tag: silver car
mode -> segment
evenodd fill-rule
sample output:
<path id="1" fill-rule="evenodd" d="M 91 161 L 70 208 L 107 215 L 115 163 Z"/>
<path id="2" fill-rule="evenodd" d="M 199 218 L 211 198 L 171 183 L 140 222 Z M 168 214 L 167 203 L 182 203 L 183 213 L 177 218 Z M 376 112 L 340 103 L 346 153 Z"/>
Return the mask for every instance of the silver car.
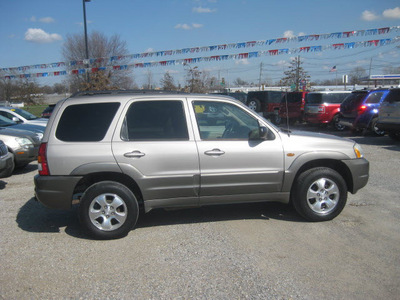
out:
<path id="1" fill-rule="evenodd" d="M 1 139 L 0 141 L 0 178 L 2 178 L 7 177 L 11 175 L 14 169 L 14 159 L 13 161 L 14 156 L 9 152 L 7 147 Z"/>
<path id="2" fill-rule="evenodd" d="M 292 203 L 299 214 L 309 221 L 324 221 L 334 219 L 345 206 L 348 192 L 355 193 L 367 184 L 369 173 L 369 163 L 363 156 L 362 148 L 354 141 L 321 134 L 280 130 L 243 104 L 229 97 L 210 95 L 180 94 L 137 94 L 123 91 L 98 92 L 84 93 L 61 101 L 57 104 L 46 129 L 38 155 L 39 174 L 34 177 L 36 198 L 50 208 L 69 209 L 74 203 L 79 204 L 79 215 L 82 226 L 94 237 L 100 239 L 118 238 L 126 235 L 135 226 L 141 207 L 145 213 L 156 208 L 188 207 L 219 204 L 273 201 Z"/>
<path id="3" fill-rule="evenodd" d="M 14 166 L 21 168 L 25 166 L 31 162 L 37 159 L 38 151 L 41 139 L 39 135 L 30 131 L 13 129 L 8 128 L 0 127 L 0 138 L 6 145 L 9 151 L 13 156 Z"/>

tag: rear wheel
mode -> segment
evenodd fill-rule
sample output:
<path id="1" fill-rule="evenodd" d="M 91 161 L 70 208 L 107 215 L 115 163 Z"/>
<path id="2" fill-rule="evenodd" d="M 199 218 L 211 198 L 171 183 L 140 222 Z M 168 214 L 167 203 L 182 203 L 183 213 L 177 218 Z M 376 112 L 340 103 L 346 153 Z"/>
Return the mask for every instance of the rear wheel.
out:
<path id="1" fill-rule="evenodd" d="M 343 131 L 344 130 L 346 126 L 345 126 L 341 124 L 340 123 L 340 119 L 338 114 L 336 115 L 335 115 L 332 121 L 332 123 L 335 129 L 339 131 Z"/>
<path id="2" fill-rule="evenodd" d="M 310 221 L 326 221 L 335 218 L 343 209 L 347 200 L 347 187 L 346 183 L 340 174 L 329 168 L 322 167 L 308 170 L 301 174 L 295 184 L 291 194 L 292 202 L 297 212 L 306 219 Z"/>
<path id="3" fill-rule="evenodd" d="M 382 136 L 385 135 L 385 131 L 384 130 L 380 130 L 377 126 L 376 123 L 377 125 L 378 118 L 376 117 L 374 118 L 373 118 L 370 125 L 370 129 L 374 134 L 378 136 Z"/>
<path id="4" fill-rule="evenodd" d="M 117 182 L 109 181 L 104 181 L 93 184 L 89 187 L 82 196 L 79 211 L 79 217 L 81 224 L 88 233 L 93 237 L 97 239 L 114 239 L 126 236 L 135 225 L 137 221 L 139 213 L 139 209 L 137 200 L 134 194 L 125 186 Z"/>
<path id="5" fill-rule="evenodd" d="M 257 99 L 252 99 L 247 102 L 247 106 L 254 111 L 259 112 L 261 109 L 261 104 L 259 100 Z"/>

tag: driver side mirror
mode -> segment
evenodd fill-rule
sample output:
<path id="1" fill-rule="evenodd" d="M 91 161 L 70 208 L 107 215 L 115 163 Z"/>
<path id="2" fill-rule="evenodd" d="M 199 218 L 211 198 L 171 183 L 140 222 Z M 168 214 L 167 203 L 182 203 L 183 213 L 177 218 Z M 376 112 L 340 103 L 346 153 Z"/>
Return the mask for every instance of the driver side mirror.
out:
<path id="1" fill-rule="evenodd" d="M 21 123 L 21 120 L 20 119 L 16 117 L 12 117 L 12 121 L 17 123 Z"/>
<path id="2" fill-rule="evenodd" d="M 268 128 L 264 126 L 260 126 L 260 127 L 251 131 L 249 135 L 249 139 L 252 140 L 272 140 L 274 139 L 274 135 L 273 134 Z"/>

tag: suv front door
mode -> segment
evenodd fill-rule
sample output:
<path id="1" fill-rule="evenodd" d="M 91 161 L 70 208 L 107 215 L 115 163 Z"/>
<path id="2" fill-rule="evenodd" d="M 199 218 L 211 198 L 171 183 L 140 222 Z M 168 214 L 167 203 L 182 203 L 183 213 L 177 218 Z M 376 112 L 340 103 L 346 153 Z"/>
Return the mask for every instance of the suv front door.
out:
<path id="1" fill-rule="evenodd" d="M 238 202 L 264 200 L 278 196 L 273 193 L 279 193 L 282 187 L 284 168 L 282 144 L 278 136 L 270 131 L 269 138 L 263 140 L 250 138 L 251 135 L 258 133 L 260 127 L 258 119 L 238 105 L 222 101 L 214 101 L 192 100 L 192 119 L 196 120 L 197 127 L 195 131 L 197 147 L 199 152 L 201 180 L 200 189 L 200 204 L 211 204 L 229 202 Z"/>

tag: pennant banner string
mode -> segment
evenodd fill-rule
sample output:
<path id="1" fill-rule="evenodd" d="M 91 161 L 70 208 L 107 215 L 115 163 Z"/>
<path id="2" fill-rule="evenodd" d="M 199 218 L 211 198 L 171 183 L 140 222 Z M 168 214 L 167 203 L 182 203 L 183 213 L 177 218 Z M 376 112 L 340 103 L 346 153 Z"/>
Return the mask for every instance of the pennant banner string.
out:
<path id="1" fill-rule="evenodd" d="M 358 30 L 325 34 L 315 34 L 299 36 L 287 38 L 281 38 L 258 41 L 254 41 L 235 43 L 198 47 L 186 48 L 175 50 L 158 51 L 133 54 L 122 56 L 115 56 L 104 58 L 94 58 L 76 61 L 29 65 L 25 66 L 4 68 L 0 68 L 0 70 L 7 73 L 12 72 L 25 72 L 31 69 L 39 69 L 58 68 L 91 65 L 95 65 L 100 63 L 104 63 L 112 65 L 116 62 L 121 60 L 144 59 L 151 57 L 155 57 L 192 54 L 195 53 L 216 51 L 230 49 L 234 49 L 249 48 L 259 46 L 269 46 L 273 44 L 282 44 L 290 42 L 296 42 L 313 41 L 325 39 L 342 38 L 348 38 L 358 36 L 380 35 L 400 31 L 400 26 L 394 26 L 382 28 L 363 30 Z M 311 49 L 305 50 L 303 51 L 311 51 Z"/>
<path id="2" fill-rule="evenodd" d="M 296 48 L 288 48 L 268 50 L 261 51 L 247 52 L 237 54 L 223 55 L 217 55 L 205 57 L 186 58 L 174 60 L 167 60 L 152 62 L 137 63 L 124 65 L 115 65 L 103 67 L 86 68 L 74 69 L 70 71 L 44 72 L 38 73 L 32 73 L 3 76 L 7 79 L 26 78 L 40 77 L 59 76 L 73 74 L 79 74 L 94 73 L 99 71 L 114 70 L 125 70 L 161 66 L 166 66 L 195 63 L 217 61 L 223 61 L 233 59 L 246 59 L 267 56 L 271 56 L 287 54 L 305 53 L 320 52 L 328 50 L 337 50 L 352 49 L 362 47 L 375 47 L 384 46 L 400 42 L 400 35 L 392 39 L 371 40 L 359 42 L 340 43 L 322 46 L 311 46 Z"/>

